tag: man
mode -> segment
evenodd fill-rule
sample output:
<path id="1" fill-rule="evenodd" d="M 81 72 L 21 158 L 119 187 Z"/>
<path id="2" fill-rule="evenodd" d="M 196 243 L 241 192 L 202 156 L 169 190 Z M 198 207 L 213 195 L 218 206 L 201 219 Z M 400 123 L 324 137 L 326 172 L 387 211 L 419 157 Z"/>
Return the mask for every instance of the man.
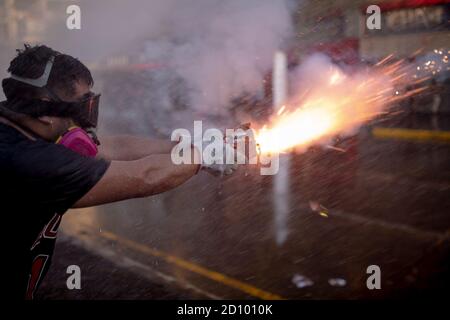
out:
<path id="1" fill-rule="evenodd" d="M 175 143 L 129 136 L 102 137 L 100 146 L 92 130 L 97 124 L 99 96 L 90 91 L 93 81 L 90 71 L 79 61 L 71 56 L 59 53 L 45 46 L 32 47 L 25 45 L 25 50 L 18 50 L 18 55 L 11 62 L 8 71 L 12 75 L 1 82 L 7 99 L 0 107 L 0 169 L 3 187 L 2 208 L 3 231 L 3 264 L 6 268 L 2 275 L 3 290 L 13 297 L 32 298 L 49 267 L 59 225 L 63 214 L 70 208 L 89 207 L 126 199 L 149 196 L 172 189 L 186 181 L 199 171 L 201 165 L 195 164 L 173 165 L 170 153 Z M 198 158 L 198 151 L 192 149 L 193 156 Z"/>

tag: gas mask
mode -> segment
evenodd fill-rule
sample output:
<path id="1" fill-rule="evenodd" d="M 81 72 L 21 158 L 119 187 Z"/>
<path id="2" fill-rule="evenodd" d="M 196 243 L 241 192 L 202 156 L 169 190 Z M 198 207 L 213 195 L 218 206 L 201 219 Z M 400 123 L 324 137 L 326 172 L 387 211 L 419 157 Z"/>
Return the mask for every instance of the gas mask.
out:
<path id="1" fill-rule="evenodd" d="M 95 157 L 98 152 L 96 137 L 89 132 L 79 127 L 71 127 L 61 136 L 56 140 L 56 144 L 59 144 L 75 152 L 84 156 L 91 157 Z"/>
<path id="2" fill-rule="evenodd" d="M 51 56 L 47 63 L 43 74 L 38 79 L 25 78 L 11 74 L 11 78 L 35 87 L 42 88 L 52 100 L 48 101 L 39 100 L 17 101 L 13 103 L 6 102 L 5 104 L 9 109 L 36 117 L 47 115 L 47 116 L 66 117 L 73 119 L 77 126 L 69 128 L 65 133 L 58 138 L 55 142 L 84 156 L 91 157 L 95 157 L 98 151 L 97 146 L 100 144 L 96 136 L 94 131 L 97 126 L 98 118 L 98 111 L 100 94 L 88 93 L 83 98 L 76 102 L 67 102 L 62 100 L 53 92 L 47 86 L 48 79 L 54 62 L 55 56 Z"/>

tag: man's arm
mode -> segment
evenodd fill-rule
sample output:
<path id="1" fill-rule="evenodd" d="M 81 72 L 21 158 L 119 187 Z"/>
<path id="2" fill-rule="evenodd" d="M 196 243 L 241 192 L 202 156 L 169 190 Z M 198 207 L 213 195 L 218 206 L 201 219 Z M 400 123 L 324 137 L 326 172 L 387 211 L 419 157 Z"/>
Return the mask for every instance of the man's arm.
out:
<path id="1" fill-rule="evenodd" d="M 172 163 L 170 154 L 160 154 L 158 155 L 151 155 L 141 159 L 132 161 L 112 161 L 104 175 L 94 187 L 85 195 L 75 203 L 74 208 L 89 207 L 122 200 L 149 196 L 164 192 L 174 188 L 183 183 L 197 173 L 200 165 L 176 165 Z M 198 157 L 198 153 L 193 150 L 194 157 Z"/>
<path id="2" fill-rule="evenodd" d="M 127 135 L 117 135 L 113 136 L 108 136 L 100 137 L 101 145 L 100 143 L 98 157 L 108 160 L 115 160 L 124 161 L 140 159 L 150 155 L 159 154 L 170 154 L 171 150 L 175 146 L 176 142 L 150 138 Z"/>

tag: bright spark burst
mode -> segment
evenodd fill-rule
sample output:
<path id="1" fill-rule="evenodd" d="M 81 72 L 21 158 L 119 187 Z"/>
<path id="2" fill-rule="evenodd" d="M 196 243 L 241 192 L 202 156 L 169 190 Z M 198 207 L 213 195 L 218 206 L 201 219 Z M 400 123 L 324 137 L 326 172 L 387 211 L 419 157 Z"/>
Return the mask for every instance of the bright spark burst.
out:
<path id="1" fill-rule="evenodd" d="M 430 78 L 428 76 L 414 77 L 417 68 L 401 60 L 392 62 L 392 54 L 370 68 L 350 75 L 345 73 L 337 67 L 332 67 L 322 75 L 321 80 L 297 94 L 297 98 L 291 99 L 290 103 L 285 105 L 265 126 L 256 131 L 256 140 L 262 153 L 285 152 L 295 149 L 303 149 L 315 143 L 326 143 L 329 139 L 338 134 L 349 134 L 353 132 L 366 122 L 388 111 L 390 107 L 394 103 L 425 90 L 424 81 Z M 406 86 L 414 86 L 409 91 L 405 90 Z"/>

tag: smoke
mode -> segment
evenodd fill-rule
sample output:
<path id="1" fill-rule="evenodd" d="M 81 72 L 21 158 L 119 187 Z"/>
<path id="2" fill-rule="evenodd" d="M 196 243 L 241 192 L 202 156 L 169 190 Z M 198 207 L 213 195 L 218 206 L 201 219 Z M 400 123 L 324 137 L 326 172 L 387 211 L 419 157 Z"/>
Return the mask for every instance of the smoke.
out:
<path id="1" fill-rule="evenodd" d="M 334 70 L 340 70 L 331 60 L 326 54 L 316 53 L 306 57 L 294 70 L 292 70 L 289 75 L 289 91 L 293 97 L 294 96 L 308 93 L 312 91 L 319 90 L 329 81 L 329 74 Z"/>
<path id="2" fill-rule="evenodd" d="M 149 41 L 146 46 L 146 53 L 149 58 L 157 60 L 162 59 L 169 65 L 173 67 L 177 74 L 188 82 L 191 97 L 195 109 L 218 113 L 222 113 L 230 99 L 245 91 L 254 92 L 261 88 L 264 75 L 270 70 L 274 53 L 276 49 L 283 47 L 284 41 L 292 32 L 290 14 L 285 2 L 281 1 L 261 0 L 233 0 L 229 1 L 199 0 L 175 1 L 182 4 L 182 9 L 178 13 L 170 17 L 170 28 L 162 40 Z"/>
<path id="3" fill-rule="evenodd" d="M 231 99 L 246 91 L 253 93 L 261 90 L 263 77 L 271 68 L 273 55 L 276 50 L 284 47 L 293 33 L 292 18 L 291 14 L 296 4 L 290 0 L 153 0 L 111 1 L 79 1 L 82 13 L 82 31 L 59 31 L 53 34 L 52 42 L 59 48 L 89 61 L 120 54 L 138 57 L 139 62 L 155 63 L 164 66 L 164 70 L 172 75 L 162 77 L 172 82 L 177 77 L 183 80 L 187 89 L 188 102 L 192 110 L 217 115 L 225 115 Z M 163 91 L 172 84 L 164 81 L 159 81 Z"/>

